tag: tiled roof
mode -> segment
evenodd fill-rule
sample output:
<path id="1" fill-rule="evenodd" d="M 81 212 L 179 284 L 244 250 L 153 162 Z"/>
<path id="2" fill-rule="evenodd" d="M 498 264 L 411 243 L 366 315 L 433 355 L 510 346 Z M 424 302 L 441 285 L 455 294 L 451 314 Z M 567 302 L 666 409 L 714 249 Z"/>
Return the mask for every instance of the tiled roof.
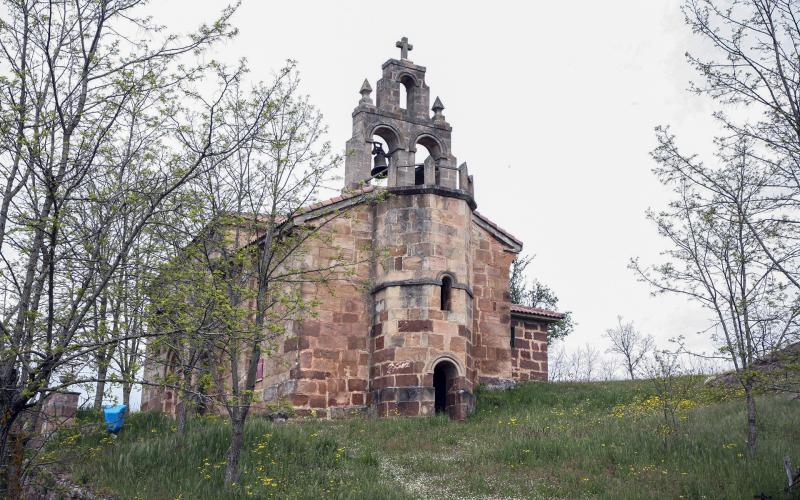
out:
<path id="1" fill-rule="evenodd" d="M 517 314 L 537 316 L 556 320 L 560 320 L 565 317 L 564 313 L 540 308 L 530 307 L 517 304 L 511 304 L 511 314 L 517 313 Z"/>
<path id="2" fill-rule="evenodd" d="M 315 203 L 301 208 L 295 213 L 293 217 L 302 216 L 323 208 L 370 193 L 379 189 L 374 186 L 364 186 L 364 187 L 348 191 L 338 196 Z M 481 213 L 475 210 L 474 215 L 476 216 L 487 225 L 503 235 L 520 248 L 522 247 L 522 242 L 507 231 L 500 227 Z M 551 311 L 541 310 L 553 317 L 561 319 L 560 313 L 555 313 Z M 284 222 L 282 218 L 276 222 Z M 540 315 L 546 316 L 544 313 Z M 551 315 L 556 314 L 556 316 Z"/>
<path id="3" fill-rule="evenodd" d="M 341 195 L 325 200 L 321 201 L 300 209 L 299 213 L 305 213 L 325 207 L 357 196 L 363 194 L 369 193 L 375 190 L 375 186 L 365 186 L 365 187 L 349 191 Z"/>
<path id="4" fill-rule="evenodd" d="M 516 243 L 521 247 L 522 243 L 521 241 L 506 230 L 502 228 L 488 218 L 484 215 L 476 210 L 474 211 L 474 215 L 478 216 L 490 226 L 496 230 L 500 232 L 510 239 Z"/>

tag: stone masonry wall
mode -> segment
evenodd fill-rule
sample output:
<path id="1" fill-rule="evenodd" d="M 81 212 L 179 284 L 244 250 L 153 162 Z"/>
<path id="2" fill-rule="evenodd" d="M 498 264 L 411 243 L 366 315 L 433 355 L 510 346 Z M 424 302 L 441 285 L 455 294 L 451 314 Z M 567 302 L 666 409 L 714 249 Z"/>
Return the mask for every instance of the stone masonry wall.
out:
<path id="1" fill-rule="evenodd" d="M 462 418 L 470 408 L 474 376 L 472 356 L 472 301 L 469 284 L 471 272 L 469 247 L 471 234 L 467 229 L 471 224 L 471 211 L 465 201 L 433 194 L 394 195 L 377 207 L 376 226 L 376 239 L 383 258 L 376 271 L 374 302 L 374 313 L 371 346 L 373 351 L 371 373 L 372 398 L 379 416 L 398 414 L 409 415 L 426 415 L 434 413 L 433 371 L 436 363 L 443 359 L 457 367 L 458 374 L 450 390 L 461 399 L 449 399 L 456 418 Z M 442 310 L 440 298 L 442 277 L 447 273 L 454 280 L 450 311 Z"/>
<path id="2" fill-rule="evenodd" d="M 77 411 L 80 393 L 76 392 L 53 392 L 48 395 L 45 400 L 42 409 L 42 417 L 40 423 L 42 432 L 46 434 L 67 425 L 71 425 L 74 421 Z"/>
<path id="3" fill-rule="evenodd" d="M 512 370 L 510 340 L 510 303 L 508 293 L 508 272 L 510 264 L 516 256 L 481 227 L 472 225 L 473 243 L 472 247 L 473 259 L 473 289 L 475 304 L 475 317 L 473 323 L 475 348 L 473 353 L 476 363 L 480 383 L 495 385 L 512 379 Z"/>
<path id="4" fill-rule="evenodd" d="M 512 374 L 515 381 L 546 380 L 548 375 L 547 352 L 547 323 L 521 318 L 513 317 L 512 321 L 515 336 L 514 347 L 511 351 Z"/>
<path id="5" fill-rule="evenodd" d="M 371 319 L 369 313 L 371 303 L 368 287 L 372 239 L 371 206 L 363 205 L 350 209 L 347 214 L 325 225 L 319 237 L 307 242 L 305 259 L 310 268 L 321 268 L 341 258 L 356 265 L 341 269 L 336 278 L 325 285 L 303 284 L 303 292 L 306 298 L 316 298 L 321 302 L 315 309 L 316 316 L 297 323 L 295 334 L 288 336 L 282 344 L 281 366 L 274 364 L 265 372 L 264 399 L 286 394 L 300 415 L 338 416 L 342 413 L 363 410 L 368 403 L 367 390 L 369 371 L 369 359 L 368 342 Z M 288 374 L 281 372 L 282 367 L 288 368 Z"/>

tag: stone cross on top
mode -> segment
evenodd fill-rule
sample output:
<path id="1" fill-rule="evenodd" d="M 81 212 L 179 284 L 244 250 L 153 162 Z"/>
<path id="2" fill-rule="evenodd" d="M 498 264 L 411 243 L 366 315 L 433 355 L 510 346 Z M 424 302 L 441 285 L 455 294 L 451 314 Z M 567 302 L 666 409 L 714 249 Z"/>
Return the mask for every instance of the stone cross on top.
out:
<path id="1" fill-rule="evenodd" d="M 401 49 L 401 59 L 408 59 L 408 52 L 413 50 L 413 45 L 408 43 L 408 37 L 402 37 L 401 40 L 396 42 L 396 47 Z"/>

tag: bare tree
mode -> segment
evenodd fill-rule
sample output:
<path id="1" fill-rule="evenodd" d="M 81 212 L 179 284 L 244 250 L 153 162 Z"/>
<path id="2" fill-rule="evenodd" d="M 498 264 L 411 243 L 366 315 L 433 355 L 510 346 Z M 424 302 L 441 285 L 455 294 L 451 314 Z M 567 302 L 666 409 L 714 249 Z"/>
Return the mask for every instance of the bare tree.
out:
<path id="1" fill-rule="evenodd" d="M 616 379 L 618 371 L 619 365 L 618 361 L 612 357 L 602 357 L 600 364 L 601 376 L 603 380 L 608 381 Z"/>
<path id="2" fill-rule="evenodd" d="M 649 215 L 672 245 L 667 262 L 647 271 L 634 262 L 633 266 L 657 291 L 682 294 L 702 304 L 712 315 L 720 353 L 726 356 L 746 394 L 749 453 L 756 451 L 757 415 L 753 389 L 760 375 L 755 368 L 758 360 L 770 356 L 798 338 L 798 293 L 800 289 L 800 241 L 798 209 L 800 198 L 800 55 L 800 3 L 796 0 L 687 0 L 682 9 L 692 30 L 710 43 L 710 57 L 687 56 L 703 80 L 692 89 L 710 97 L 721 106 L 714 115 L 723 127 L 723 134 L 715 138 L 717 164 L 710 168 L 694 155 L 682 153 L 673 134 L 666 128 L 657 128 L 658 147 L 653 152 L 658 177 L 678 195 L 668 211 Z M 751 112 L 746 115 L 725 112 L 745 104 Z"/>
<path id="3" fill-rule="evenodd" d="M 658 434 L 664 438 L 664 447 L 668 448 L 671 444 L 671 439 L 677 435 L 681 425 L 686 401 L 691 399 L 694 394 L 700 381 L 687 361 L 696 357 L 687 354 L 683 347 L 683 339 L 678 339 L 679 346 L 675 351 L 653 349 L 643 361 L 643 372 L 652 385 L 658 398 L 658 407 L 661 419 L 661 424 Z"/>
<path id="4" fill-rule="evenodd" d="M 609 340 L 612 346 L 606 351 L 619 355 L 628 374 L 632 380 L 636 378 L 637 369 L 645 357 L 652 349 L 654 345 L 654 340 L 652 336 L 648 335 L 644 335 L 635 328 L 633 322 L 624 323 L 622 316 L 618 316 L 618 326 L 607 330 L 605 335 Z"/>
<path id="5" fill-rule="evenodd" d="M 548 345 L 548 374 L 549 380 L 554 382 L 565 381 L 567 378 L 567 353 L 563 341 L 557 341 Z"/>
<path id="6" fill-rule="evenodd" d="M 748 141 L 738 145 L 741 153 L 735 157 L 719 156 L 724 163 L 720 169 L 706 172 L 718 182 L 726 184 L 731 193 L 736 193 L 737 203 L 729 203 L 714 190 L 705 188 L 687 178 L 681 168 L 688 160 L 660 147 L 653 154 L 659 165 L 656 172 L 664 183 L 674 189 L 677 198 L 670 204 L 670 209 L 659 213 L 649 213 L 648 217 L 657 225 L 658 231 L 670 244 L 670 250 L 664 252 L 667 262 L 646 269 L 633 260 L 631 265 L 641 279 L 650 284 L 656 293 L 673 293 L 683 295 L 698 303 L 710 313 L 717 333 L 711 337 L 720 347 L 720 352 L 733 364 L 737 378 L 745 391 L 747 409 L 748 449 L 753 454 L 756 448 L 757 416 L 754 389 L 758 376 L 753 366 L 756 361 L 797 336 L 798 309 L 796 295 L 786 295 L 789 290 L 785 277 L 770 260 L 763 259 L 763 248 L 750 229 L 742 212 L 749 214 L 760 206 L 755 195 L 761 188 L 748 182 L 753 167 L 747 153 Z"/>
<path id="7" fill-rule="evenodd" d="M 570 352 L 565 352 L 560 356 L 563 360 L 563 368 L 559 369 L 563 374 L 563 380 L 576 381 L 590 381 L 595 379 L 598 375 L 602 358 L 600 350 L 588 343 L 575 349 Z"/>
<path id="8" fill-rule="evenodd" d="M 662 152 L 682 157 L 683 161 L 672 164 L 687 180 L 714 191 L 720 201 L 732 205 L 763 253 L 761 257 L 782 274 L 796 289 L 800 289 L 800 178 L 800 18 L 800 3 L 796 0 L 687 0 L 682 8 L 688 25 L 709 43 L 711 54 L 707 57 L 688 56 L 689 61 L 702 78 L 702 83 L 692 86 L 697 93 L 708 95 L 722 106 L 715 114 L 724 127 L 726 135 L 716 139 L 722 155 L 729 157 L 744 155 L 751 166 L 744 183 L 762 189 L 749 189 L 749 198 L 743 199 L 735 189 L 737 184 L 726 183 L 713 175 L 691 156 L 681 156 L 667 130 L 659 133 Z M 746 120 L 733 118 L 725 113 L 726 105 L 732 109 L 743 104 L 759 118 Z M 739 148 L 745 142 L 749 143 L 746 149 Z"/>

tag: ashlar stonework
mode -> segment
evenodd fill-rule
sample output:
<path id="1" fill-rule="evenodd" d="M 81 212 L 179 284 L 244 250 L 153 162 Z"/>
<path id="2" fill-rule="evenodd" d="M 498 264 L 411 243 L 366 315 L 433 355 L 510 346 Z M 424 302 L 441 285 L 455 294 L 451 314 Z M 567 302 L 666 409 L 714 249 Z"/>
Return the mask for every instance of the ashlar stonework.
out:
<path id="1" fill-rule="evenodd" d="M 334 294 L 311 284 L 303 286 L 303 293 L 321 300 L 316 317 L 287 326 L 288 334 L 275 353 L 265 360 L 263 376 L 256 385 L 262 404 L 280 399 L 288 400 L 299 414 L 335 417 L 357 413 L 419 416 L 443 412 L 461 420 L 474 409 L 474 390 L 480 384 L 500 389 L 521 381 L 547 379 L 547 326 L 563 317 L 560 313 L 510 304 L 508 290 L 509 266 L 523 247 L 520 241 L 476 211 L 473 178 L 464 162 L 459 166 L 451 150 L 451 127 L 444 118 L 442 101 L 437 97 L 431 109 L 429 89 L 425 82 L 426 68 L 407 59 L 412 47 L 405 38 L 397 43 L 403 57 L 384 62 L 374 101 L 368 80 L 360 88 L 361 99 L 353 112 L 353 134 L 346 147 L 345 188 L 341 196 L 309 208 L 303 215 L 305 224 L 324 214 L 347 207 L 350 214 L 323 227 L 330 237 L 314 240 L 305 255 L 319 266 L 345 252 L 359 262 L 351 279 L 332 283 Z M 146 385 L 142 398 L 142 409 L 174 412 L 176 394 L 170 389 Z M 155 381 L 170 367 L 165 363 L 148 363 L 145 377 Z M 358 202 L 360 193 L 384 191 L 388 194 L 377 202 Z M 419 144 L 431 154 L 421 163 L 414 163 Z M 379 154 L 385 157 L 385 171 L 375 171 Z M 318 243 L 327 240 L 333 247 Z"/>

